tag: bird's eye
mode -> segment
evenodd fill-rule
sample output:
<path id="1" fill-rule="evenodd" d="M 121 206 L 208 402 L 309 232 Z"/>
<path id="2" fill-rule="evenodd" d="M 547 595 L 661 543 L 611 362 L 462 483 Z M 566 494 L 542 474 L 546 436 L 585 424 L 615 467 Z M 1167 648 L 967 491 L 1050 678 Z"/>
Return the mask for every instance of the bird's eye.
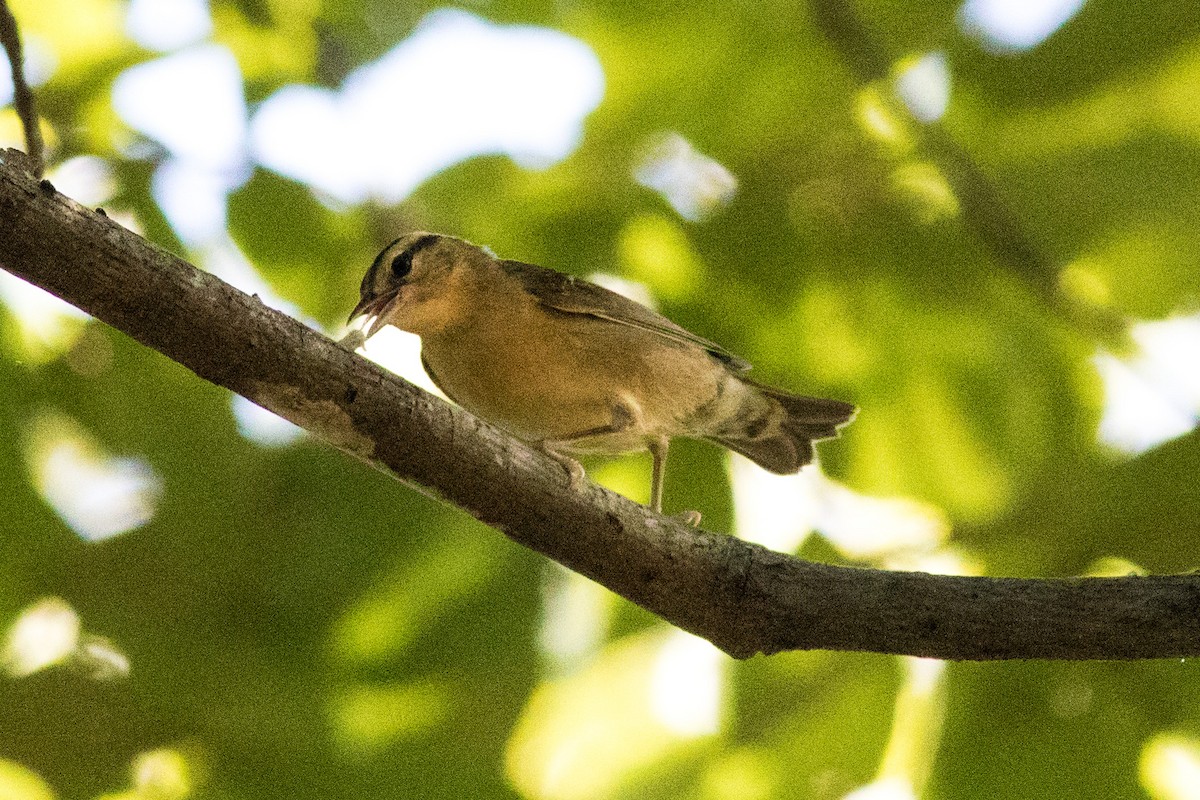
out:
<path id="1" fill-rule="evenodd" d="M 391 263 L 391 270 L 392 276 L 396 279 L 402 279 L 408 276 L 412 269 L 413 252 L 411 248 L 395 257 Z"/>

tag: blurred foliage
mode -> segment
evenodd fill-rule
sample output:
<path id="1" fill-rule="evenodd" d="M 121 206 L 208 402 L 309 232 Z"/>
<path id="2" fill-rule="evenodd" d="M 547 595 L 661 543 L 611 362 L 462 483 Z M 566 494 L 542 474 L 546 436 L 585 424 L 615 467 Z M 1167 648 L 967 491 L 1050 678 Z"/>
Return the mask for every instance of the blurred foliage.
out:
<path id="1" fill-rule="evenodd" d="M 307 438 L 266 448 L 240 435 L 226 394 L 101 324 L 66 319 L 55 331 L 34 333 L 10 296 L 0 308 L 0 509 L 0 623 L 10 632 L 0 685 L 0 798 L 528 798 L 532 800 L 838 798 L 871 783 L 874 798 L 1185 797 L 1170 769 L 1200 772 L 1200 692 L 1195 663 L 937 665 L 872 655 L 808 652 L 734 663 L 465 517 Z M 957 3 L 818 3 L 859 15 L 870 42 L 795 3 L 575 4 L 506 0 L 465 6 L 495 22 L 542 25 L 575 36 L 597 53 L 607 85 L 576 152 L 537 171 L 488 155 L 438 173 L 400 205 L 337 206 L 293 180 L 256 167 L 228 200 L 228 232 L 274 292 L 332 331 L 355 302 L 358 279 L 376 251 L 405 229 L 424 228 L 462 235 L 504 255 L 586 276 L 600 271 L 644 284 L 674 319 L 755 362 L 760 380 L 859 403 L 859 421 L 821 451 L 825 471 L 862 494 L 918 500 L 948 517 L 954 532 L 940 550 L 872 564 L 972 563 L 991 575 L 1081 575 L 1104 558 L 1163 572 L 1196 568 L 1200 436 L 1192 433 L 1130 460 L 1096 442 L 1102 392 L 1091 360 L 1099 344 L 1069 303 L 1133 320 L 1195 311 L 1199 294 L 1200 20 L 1191 1 L 1091 2 L 1050 39 L 1028 51 L 1000 56 L 959 32 Z M 105 208 L 160 244 L 197 260 L 149 193 L 164 150 L 142 139 L 112 109 L 110 87 L 125 68 L 160 56 L 127 38 L 119 0 L 12 0 L 24 34 L 54 65 L 38 92 L 56 166 L 80 154 L 103 158 L 116 182 Z M 212 0 L 212 39 L 237 57 L 250 107 L 292 82 L 331 87 L 405 38 L 434 5 L 367 0 Z M 156 477 L 149 524 L 96 542 L 72 532 L 48 482 L 72 451 L 127 459 L 91 482 L 125 480 L 145 463 Z M 732 202 L 693 223 L 633 178 L 650 144 L 672 131 L 737 179 Z M 887 65 L 935 50 L 950 64 L 950 104 L 937 138 L 906 114 L 884 78 L 865 85 L 846 54 L 859 45 Z M 709 527 L 729 529 L 735 516 L 721 452 L 684 443 L 674 451 L 667 502 L 704 510 Z M 1067 299 L 1055 298 L 979 233 L 990 212 L 1009 214 Z M 40 668 L 14 660 L 21 619 L 61 633 Z M 956 153 L 991 181 L 993 208 L 964 208 Z M 594 474 L 637 497 L 649 467 L 645 458 L 599 465 Z M 60 450 L 29 433 L 58 417 L 78 440 Z M 803 554 L 844 559 L 834 536 L 808 539 Z M 10 110 L 0 111 L 0 137 L 19 145 Z"/>

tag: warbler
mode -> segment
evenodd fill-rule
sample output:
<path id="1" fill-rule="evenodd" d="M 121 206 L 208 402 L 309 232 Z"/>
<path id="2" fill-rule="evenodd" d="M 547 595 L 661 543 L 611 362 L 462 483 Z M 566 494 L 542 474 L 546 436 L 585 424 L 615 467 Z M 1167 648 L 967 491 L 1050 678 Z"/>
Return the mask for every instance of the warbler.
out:
<path id="1" fill-rule="evenodd" d="M 566 467 L 575 486 L 584 478 L 583 468 L 572 456 L 593 453 L 615 454 L 649 450 L 653 459 L 650 506 L 660 514 L 669 441 L 676 436 L 710 441 L 743 455 L 772 473 L 793 474 L 814 458 L 813 441 L 837 436 L 838 427 L 853 420 L 857 408 L 846 402 L 792 394 L 751 380 L 744 375 L 750 365 L 718 345 L 688 331 L 641 304 L 592 283 L 546 268 L 495 257 L 489 250 L 450 236 L 417 231 L 394 240 L 375 259 L 361 283 L 361 296 L 348 321 L 365 316 L 364 340 L 388 324 L 421 337 L 421 360 L 432 381 L 459 405 L 552 455 Z M 685 512 L 689 522 L 698 522 L 699 514 Z"/>

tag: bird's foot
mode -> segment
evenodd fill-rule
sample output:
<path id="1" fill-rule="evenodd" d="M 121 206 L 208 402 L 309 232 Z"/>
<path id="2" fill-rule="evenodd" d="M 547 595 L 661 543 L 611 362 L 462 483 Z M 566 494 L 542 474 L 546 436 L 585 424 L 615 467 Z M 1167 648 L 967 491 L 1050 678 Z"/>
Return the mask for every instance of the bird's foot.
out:
<path id="1" fill-rule="evenodd" d="M 695 510 L 686 510 L 688 511 L 679 512 L 670 516 L 670 518 L 677 520 L 690 527 L 699 527 L 702 518 L 701 513 Z"/>
<path id="2" fill-rule="evenodd" d="M 543 444 L 541 450 L 562 465 L 568 474 L 570 488 L 573 492 L 580 490 L 586 482 L 586 473 L 583 466 L 579 461 Z"/>

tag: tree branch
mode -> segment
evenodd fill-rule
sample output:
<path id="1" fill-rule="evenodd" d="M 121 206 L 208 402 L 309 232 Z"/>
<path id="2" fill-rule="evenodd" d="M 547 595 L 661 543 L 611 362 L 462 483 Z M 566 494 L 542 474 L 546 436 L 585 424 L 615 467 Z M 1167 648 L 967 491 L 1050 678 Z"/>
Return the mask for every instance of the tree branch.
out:
<path id="1" fill-rule="evenodd" d="M 33 173 L 40 178 L 44 169 L 44 149 L 35 106 L 34 96 L 27 83 L 24 74 L 23 51 L 16 21 L 8 7 L 7 0 L 0 0 L 0 41 L 6 52 L 10 64 L 13 89 L 13 104 L 24 130 L 26 142 L 27 154 L 34 164 Z"/>
<path id="2" fill-rule="evenodd" d="M 1200 655 L 1200 577 L 1184 576 L 1036 580 L 959 577 L 846 568 L 808 562 L 724 535 L 688 528 L 593 484 L 573 492 L 560 465 L 471 415 L 428 394 L 282 314 L 154 246 L 114 222 L 67 199 L 25 170 L 23 154 L 9 149 L 0 156 L 0 266 L 48 290 L 196 372 L 297 423 L 341 449 L 462 508 L 515 541 L 560 562 L 738 658 L 793 649 L 837 649 L 973 660 L 1014 658 L 1125 659 Z"/>

